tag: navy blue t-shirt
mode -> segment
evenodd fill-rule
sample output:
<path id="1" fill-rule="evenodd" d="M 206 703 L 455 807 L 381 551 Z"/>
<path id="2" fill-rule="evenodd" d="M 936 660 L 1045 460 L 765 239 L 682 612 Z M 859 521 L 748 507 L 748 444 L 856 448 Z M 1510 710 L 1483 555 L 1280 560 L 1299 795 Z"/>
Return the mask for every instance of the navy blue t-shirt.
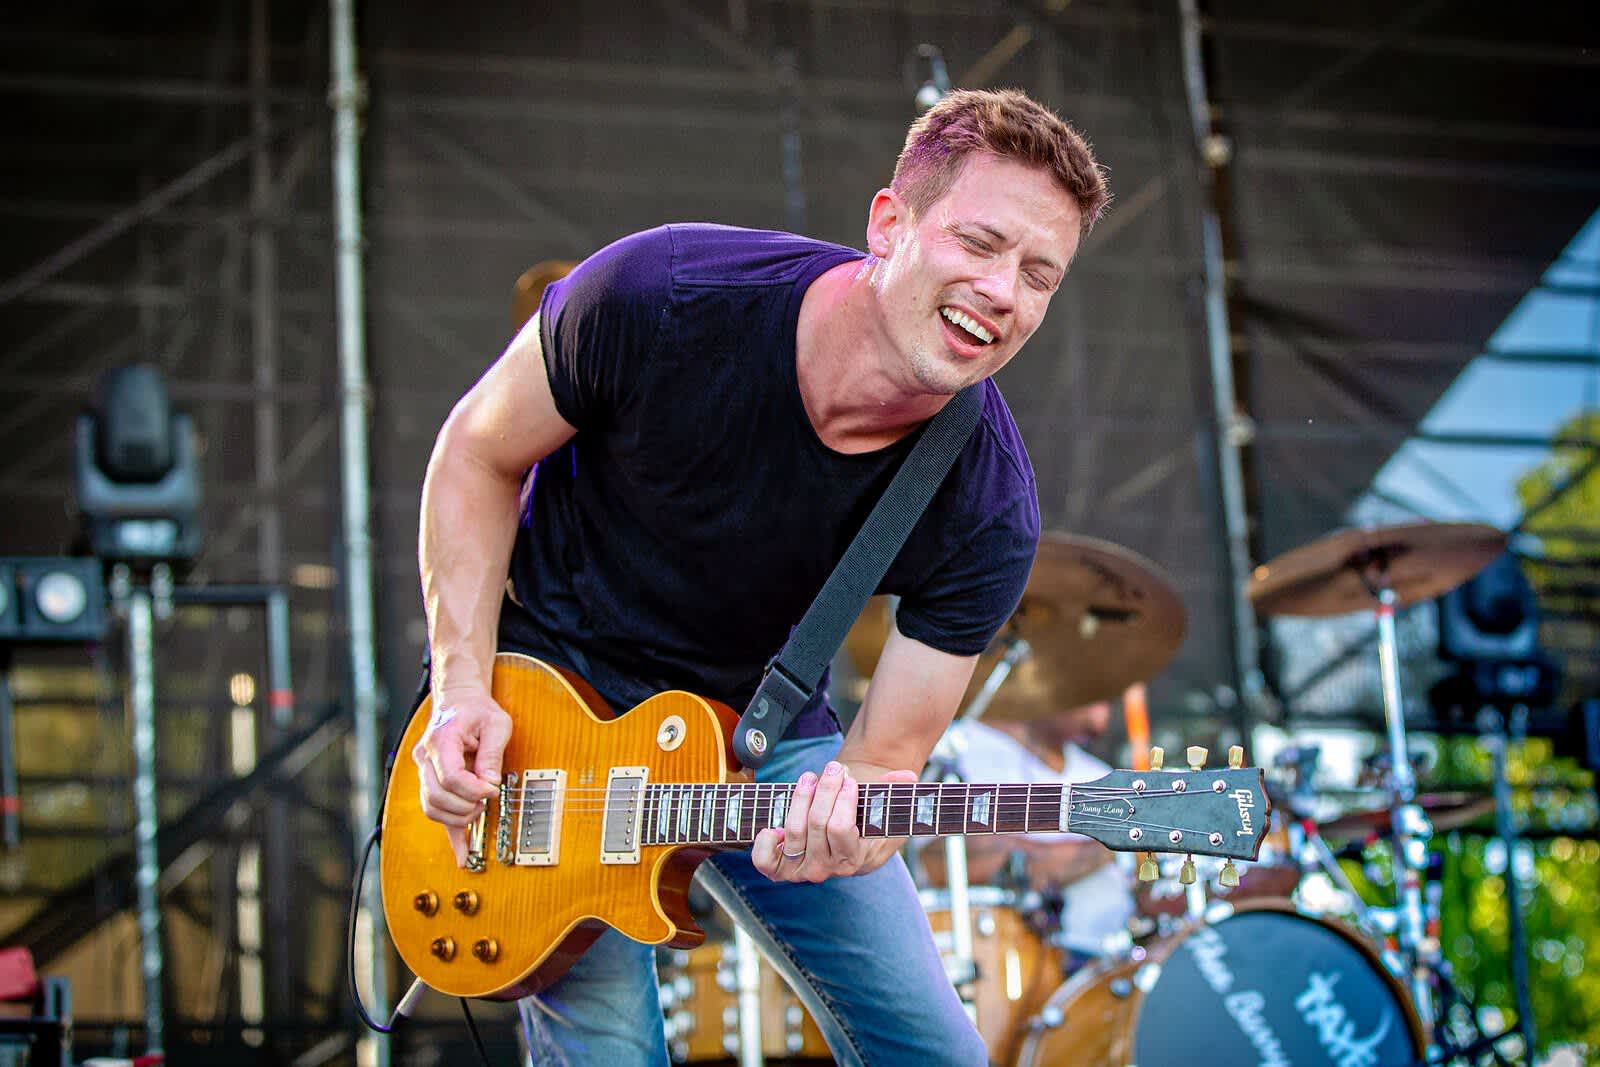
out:
<path id="1" fill-rule="evenodd" d="M 540 338 L 556 408 L 579 433 L 536 467 L 511 565 L 512 590 L 502 612 L 500 643 L 574 668 L 621 711 L 664 689 L 681 688 L 744 709 L 768 661 L 781 648 L 918 436 L 867 454 L 840 455 L 820 442 L 802 404 L 796 373 L 796 332 L 802 297 L 818 275 L 863 253 L 790 234 L 707 225 L 674 225 L 629 236 L 599 251 L 544 292 Z M 1015 608 L 1030 572 L 1040 528 L 1033 471 L 1013 419 L 994 383 L 986 381 L 984 413 L 972 437 L 878 589 L 899 596 L 898 629 L 950 654 L 980 653 Z M 796 721 L 797 736 L 835 728 L 821 698 Z"/>

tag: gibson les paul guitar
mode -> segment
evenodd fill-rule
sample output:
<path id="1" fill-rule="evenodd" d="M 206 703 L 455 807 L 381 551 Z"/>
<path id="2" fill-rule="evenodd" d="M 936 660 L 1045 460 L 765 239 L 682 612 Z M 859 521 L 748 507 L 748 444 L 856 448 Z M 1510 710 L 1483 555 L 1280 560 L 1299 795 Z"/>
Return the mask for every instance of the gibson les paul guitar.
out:
<path id="1" fill-rule="evenodd" d="M 607 927 L 647 944 L 693 947 L 705 937 L 687 910 L 687 889 L 696 865 L 714 850 L 751 847 L 759 830 L 784 824 L 793 784 L 739 781 L 728 741 L 737 717 L 730 707 L 680 691 L 659 693 L 618 718 L 582 679 L 530 657 L 503 653 L 496 657 L 492 694 L 513 719 L 501 788 L 470 831 L 468 864 L 459 868 L 442 827 L 422 814 L 417 767 L 409 756 L 432 716 L 431 699 L 423 703 L 408 725 L 385 796 L 381 881 L 388 929 L 404 962 L 425 984 L 449 995 L 505 1000 L 539 991 L 555 981 Z M 1085 834 L 1113 849 L 1254 859 L 1266 831 L 1269 806 L 1260 769 L 1115 771 L 1094 782 L 1075 784 L 862 784 L 856 825 L 867 838 L 1064 830 Z"/>

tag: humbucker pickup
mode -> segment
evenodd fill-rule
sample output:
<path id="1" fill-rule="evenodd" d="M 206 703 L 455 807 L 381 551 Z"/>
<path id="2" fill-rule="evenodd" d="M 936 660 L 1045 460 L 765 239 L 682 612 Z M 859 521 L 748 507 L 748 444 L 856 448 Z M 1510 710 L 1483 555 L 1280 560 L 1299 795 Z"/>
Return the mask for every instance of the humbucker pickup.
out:
<path id="1" fill-rule="evenodd" d="M 605 864 L 638 864 L 640 859 L 641 822 L 649 768 L 645 766 L 626 766 L 609 768 L 604 811 L 600 863 Z"/>
<path id="2" fill-rule="evenodd" d="M 562 817 L 565 795 L 566 770 L 527 770 L 521 774 L 521 787 L 515 794 L 516 811 L 510 861 L 515 865 L 532 866 L 550 866 L 558 864 Z"/>

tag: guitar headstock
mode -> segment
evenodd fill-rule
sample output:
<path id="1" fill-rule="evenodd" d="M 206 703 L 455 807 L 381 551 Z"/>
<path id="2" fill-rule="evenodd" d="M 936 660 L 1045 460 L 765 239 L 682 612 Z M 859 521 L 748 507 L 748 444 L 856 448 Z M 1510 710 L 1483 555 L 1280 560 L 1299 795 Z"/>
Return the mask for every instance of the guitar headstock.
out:
<path id="1" fill-rule="evenodd" d="M 1242 752 L 1235 745 L 1228 769 L 1205 770 L 1205 749 L 1189 748 L 1189 770 L 1161 770 L 1160 759 L 1153 759 L 1154 768 L 1146 771 L 1114 770 L 1096 780 L 1072 785 L 1065 830 L 1087 835 L 1115 851 L 1180 853 L 1254 861 L 1269 828 L 1270 805 L 1261 768 L 1242 766 Z"/>

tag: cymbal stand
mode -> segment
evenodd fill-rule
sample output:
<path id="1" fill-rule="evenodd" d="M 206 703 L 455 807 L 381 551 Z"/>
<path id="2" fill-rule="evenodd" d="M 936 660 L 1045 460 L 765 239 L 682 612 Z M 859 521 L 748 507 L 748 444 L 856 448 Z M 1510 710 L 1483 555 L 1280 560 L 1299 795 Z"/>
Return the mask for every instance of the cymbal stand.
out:
<path id="1" fill-rule="evenodd" d="M 951 979 L 970 1015 L 975 1015 L 975 987 L 977 968 L 973 944 L 966 844 L 963 835 L 949 835 L 942 839 L 945 856 L 947 890 L 949 894 L 952 952 L 947 966 Z M 1031 654 L 1031 647 L 1025 639 L 1014 635 L 1006 638 L 1006 651 L 990 672 L 979 691 L 957 717 L 958 721 L 976 720 L 981 716 L 1013 669 Z M 946 744 L 951 735 L 947 729 L 923 775 L 933 780 L 948 782 L 961 780 L 954 768 L 956 753 L 950 752 Z"/>
<path id="2" fill-rule="evenodd" d="M 1495 707 L 1485 707 L 1479 712 L 1478 723 L 1485 747 L 1490 748 L 1493 757 L 1496 830 L 1506 850 L 1505 894 L 1510 936 L 1509 954 L 1517 1016 L 1517 1029 L 1521 1032 L 1525 1048 L 1531 1052 L 1536 1046 L 1533 1014 L 1530 995 L 1526 934 L 1516 867 L 1517 839 L 1507 767 L 1509 742 L 1522 740 L 1526 732 L 1528 708 L 1517 705 L 1508 719 Z"/>
<path id="3" fill-rule="evenodd" d="M 1394 614 L 1397 597 L 1387 578 L 1387 554 L 1362 561 L 1361 577 L 1377 601 L 1375 609 L 1379 641 L 1379 664 L 1391 762 L 1392 860 L 1397 910 L 1397 933 L 1407 981 L 1425 1034 L 1431 1043 L 1435 1023 L 1431 982 L 1441 956 L 1437 944 L 1427 937 L 1422 885 L 1432 827 L 1424 811 L 1415 803 L 1416 779 L 1407 749 Z"/>
<path id="4" fill-rule="evenodd" d="M 981 717 L 1002 685 L 1016 667 L 1031 656 L 1032 650 L 1028 640 L 1014 634 L 1005 639 L 1006 650 L 990 672 L 983 685 L 965 709 L 957 717 L 958 721 L 974 720 Z"/>

